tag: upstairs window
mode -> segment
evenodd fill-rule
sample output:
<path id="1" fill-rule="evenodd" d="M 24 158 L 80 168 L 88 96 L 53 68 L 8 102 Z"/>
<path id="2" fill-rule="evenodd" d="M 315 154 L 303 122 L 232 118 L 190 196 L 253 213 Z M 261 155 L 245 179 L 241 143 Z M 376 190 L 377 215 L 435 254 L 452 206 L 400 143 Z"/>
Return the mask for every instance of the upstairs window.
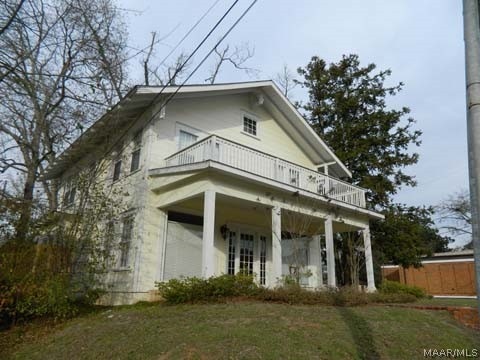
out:
<path id="1" fill-rule="evenodd" d="M 115 164 L 114 166 L 113 179 L 114 182 L 118 180 L 120 177 L 121 173 L 122 161 L 120 160 L 118 160 Z"/>
<path id="2" fill-rule="evenodd" d="M 179 133 L 179 149 L 182 149 L 189 146 L 193 144 L 198 141 L 198 136 L 183 130 L 180 130 Z"/>
<path id="3" fill-rule="evenodd" d="M 133 151 L 131 157 L 131 165 L 130 172 L 133 172 L 139 169 L 140 163 L 140 154 L 141 150 L 140 149 L 136 149 L 138 150 Z"/>
<path id="4" fill-rule="evenodd" d="M 243 118 L 243 130 L 244 132 L 252 135 L 257 136 L 257 121 L 245 116 Z"/>
<path id="5" fill-rule="evenodd" d="M 140 168 L 140 163 L 141 146 L 142 142 L 142 132 L 140 129 L 135 135 L 133 139 L 133 150 L 131 156 L 131 161 L 130 172 L 133 172 Z"/>
<path id="6" fill-rule="evenodd" d="M 70 183 L 66 186 L 64 194 L 64 206 L 69 206 L 74 204 L 75 200 L 76 191 L 76 187 L 71 183 Z"/>

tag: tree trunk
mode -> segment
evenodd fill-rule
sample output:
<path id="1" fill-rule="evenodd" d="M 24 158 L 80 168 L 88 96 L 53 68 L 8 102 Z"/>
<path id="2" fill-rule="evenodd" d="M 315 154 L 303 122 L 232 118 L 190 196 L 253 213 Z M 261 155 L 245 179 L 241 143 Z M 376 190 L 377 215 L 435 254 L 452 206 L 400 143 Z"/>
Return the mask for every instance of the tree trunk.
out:
<path id="1" fill-rule="evenodd" d="M 28 170 L 27 175 L 25 180 L 23 197 L 22 202 L 20 213 L 20 217 L 18 223 L 16 227 L 16 240 L 22 242 L 26 240 L 29 225 L 31 218 L 32 209 L 34 193 L 36 178 L 36 169 L 31 167 Z"/>

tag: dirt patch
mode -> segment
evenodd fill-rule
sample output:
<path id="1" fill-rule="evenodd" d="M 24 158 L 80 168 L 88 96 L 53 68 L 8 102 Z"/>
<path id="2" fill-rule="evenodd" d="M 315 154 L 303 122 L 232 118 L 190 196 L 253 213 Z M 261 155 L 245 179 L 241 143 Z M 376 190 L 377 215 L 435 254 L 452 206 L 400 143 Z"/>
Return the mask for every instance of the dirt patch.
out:
<path id="1" fill-rule="evenodd" d="M 457 321 L 470 328 L 480 331 L 480 317 L 477 309 L 470 307 L 448 306 L 426 305 L 388 304 L 385 306 L 415 308 L 413 309 L 427 310 L 448 311 Z"/>

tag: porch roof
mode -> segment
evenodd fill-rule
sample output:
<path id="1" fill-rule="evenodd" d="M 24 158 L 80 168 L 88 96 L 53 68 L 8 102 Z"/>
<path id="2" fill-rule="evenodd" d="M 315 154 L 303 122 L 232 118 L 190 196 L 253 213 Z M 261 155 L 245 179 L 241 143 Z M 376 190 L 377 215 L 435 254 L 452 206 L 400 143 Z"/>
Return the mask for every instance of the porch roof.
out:
<path id="1" fill-rule="evenodd" d="M 149 175 L 151 178 L 168 176 L 176 174 L 195 173 L 208 171 L 212 171 L 243 179 L 248 179 L 249 183 L 253 183 L 273 188 L 280 191 L 292 194 L 295 193 L 302 197 L 310 198 L 330 206 L 336 206 L 340 207 L 348 212 L 362 215 L 372 219 L 384 219 L 384 215 L 368 209 L 359 207 L 351 204 L 309 191 L 301 189 L 295 186 L 284 183 L 255 174 L 212 160 L 183 165 L 159 168 L 149 170 Z M 155 185 L 151 190 L 155 191 Z"/>

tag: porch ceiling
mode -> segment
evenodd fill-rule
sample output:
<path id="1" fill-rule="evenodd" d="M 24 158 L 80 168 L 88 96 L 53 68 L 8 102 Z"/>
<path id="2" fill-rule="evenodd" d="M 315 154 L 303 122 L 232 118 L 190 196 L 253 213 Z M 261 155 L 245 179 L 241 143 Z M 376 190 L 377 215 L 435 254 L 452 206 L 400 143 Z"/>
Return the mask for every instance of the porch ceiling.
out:
<path id="1" fill-rule="evenodd" d="M 216 218 L 218 223 L 235 223 L 267 228 L 271 228 L 271 206 L 219 193 L 216 196 Z M 283 210 L 281 219 L 282 225 L 282 231 L 289 231 L 293 232 L 300 227 L 306 226 L 305 231 L 314 234 L 323 234 L 325 230 L 324 224 L 325 218 L 321 217 L 311 216 L 299 213 L 294 214 L 290 211 Z M 188 213 L 194 215 L 203 216 L 203 212 L 204 200 L 202 194 L 170 205 L 165 209 L 169 210 Z M 350 225 L 338 220 L 333 220 L 333 229 L 334 233 L 354 231 L 363 229 L 361 227 Z"/>

